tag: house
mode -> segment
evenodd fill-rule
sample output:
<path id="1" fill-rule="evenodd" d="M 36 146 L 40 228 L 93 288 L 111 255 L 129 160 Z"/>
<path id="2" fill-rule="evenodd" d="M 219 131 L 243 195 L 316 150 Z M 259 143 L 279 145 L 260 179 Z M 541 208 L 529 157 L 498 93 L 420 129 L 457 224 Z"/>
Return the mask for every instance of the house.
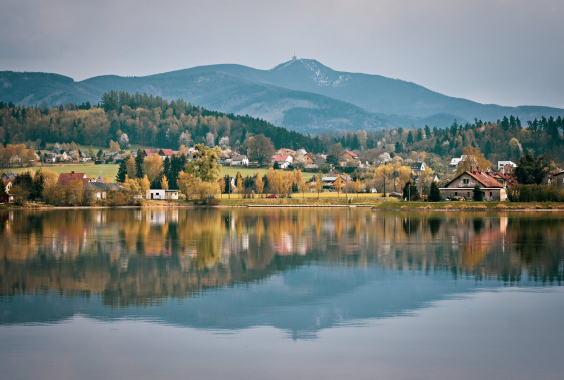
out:
<path id="1" fill-rule="evenodd" d="M 159 153 L 159 149 L 144 149 L 144 150 L 146 157 L 148 157 Z"/>
<path id="2" fill-rule="evenodd" d="M 426 170 L 426 166 L 424 162 L 416 162 L 412 164 L 411 165 L 411 169 L 415 174 L 415 175 L 419 176 Z"/>
<path id="3" fill-rule="evenodd" d="M 2 179 L 5 189 L 6 193 L 8 193 L 8 195 L 13 184 L 13 179 Z"/>
<path id="4" fill-rule="evenodd" d="M 306 165 L 314 164 L 314 159 L 312 154 L 311 153 L 307 153 L 300 157 L 308 163 Z"/>
<path id="5" fill-rule="evenodd" d="M 340 174 L 342 175 L 332 176 L 326 176 L 321 179 L 324 188 L 329 188 L 333 189 L 334 188 L 334 184 L 338 177 L 341 177 L 342 185 L 343 186 L 348 182 L 352 181 L 352 178 L 348 176 L 344 175 Z"/>
<path id="6" fill-rule="evenodd" d="M 109 192 L 114 191 L 119 191 L 120 187 L 114 183 L 93 182 L 89 182 L 84 184 L 84 191 L 91 191 L 92 195 L 95 200 L 102 200 L 106 199 Z"/>
<path id="7" fill-rule="evenodd" d="M 146 191 L 146 199 L 149 200 L 178 200 L 178 198 L 179 190 L 175 190 L 155 189 L 151 189 Z"/>
<path id="8" fill-rule="evenodd" d="M 167 157 L 170 159 L 175 155 L 179 152 L 178 151 L 174 151 L 171 149 L 160 149 L 158 153 L 164 161 Z"/>
<path id="9" fill-rule="evenodd" d="M 83 185 L 89 182 L 89 180 L 86 175 L 87 174 L 81 173 L 76 173 L 72 170 L 71 173 L 61 173 L 58 178 L 57 185 L 60 187 L 70 187 L 72 186 L 74 181 L 78 181 L 82 182 L 82 186 Z"/>
<path id="10" fill-rule="evenodd" d="M 277 151 L 276 152 L 277 155 L 285 155 L 296 154 L 296 151 L 295 151 L 291 149 L 282 148 Z"/>
<path id="11" fill-rule="evenodd" d="M 285 169 L 289 167 L 293 162 L 293 157 L 289 155 L 276 155 L 272 156 L 272 163 L 277 164 L 281 169 Z"/>
<path id="12" fill-rule="evenodd" d="M 3 195 L 0 195 L 0 203 L 14 203 L 14 196 L 7 194 Z"/>
<path id="13" fill-rule="evenodd" d="M 346 151 L 340 155 L 341 159 L 342 159 L 346 161 L 354 161 L 359 159 L 357 158 L 359 158 L 357 154 L 351 151 Z"/>
<path id="14" fill-rule="evenodd" d="M 247 166 L 249 163 L 249 161 L 246 155 L 236 155 L 231 158 L 231 166 Z"/>
<path id="15" fill-rule="evenodd" d="M 558 188 L 562 190 L 564 190 L 564 171 L 560 172 L 560 173 L 553 175 L 553 179 L 556 183 Z"/>
<path id="16" fill-rule="evenodd" d="M 516 177 L 512 175 L 505 172 L 500 172 L 502 173 L 495 173 L 497 174 L 491 173 L 487 173 L 490 175 L 507 188 L 508 187 L 510 187 L 518 185 L 518 183 Z"/>
<path id="17" fill-rule="evenodd" d="M 516 169 L 517 165 L 511 161 L 498 161 L 497 167 L 498 169 L 498 171 L 506 171 L 505 167 L 508 166 L 514 169 L 515 167 Z"/>
<path id="18" fill-rule="evenodd" d="M 327 161 L 326 157 L 320 157 L 314 160 L 314 164 L 319 166 L 324 165 L 328 162 Z"/>
<path id="19" fill-rule="evenodd" d="M 459 158 L 452 158 L 450 163 L 448 164 L 451 166 L 456 167 L 458 166 L 460 162 L 465 161 L 466 157 L 466 155 L 463 155 Z"/>
<path id="20" fill-rule="evenodd" d="M 506 189 L 504 185 L 487 173 L 471 168 L 471 170 L 462 173 L 449 182 L 442 188 L 440 188 L 441 194 L 446 197 L 456 197 L 454 196 L 464 197 L 467 199 L 471 199 L 473 195 L 473 189 L 477 184 L 484 193 L 484 200 L 494 200 L 505 201 L 507 198 Z"/>
<path id="21" fill-rule="evenodd" d="M 2 174 L 1 179 L 4 180 L 8 179 L 11 180 L 15 179 L 17 175 L 17 173 L 13 172 L 6 172 Z"/>

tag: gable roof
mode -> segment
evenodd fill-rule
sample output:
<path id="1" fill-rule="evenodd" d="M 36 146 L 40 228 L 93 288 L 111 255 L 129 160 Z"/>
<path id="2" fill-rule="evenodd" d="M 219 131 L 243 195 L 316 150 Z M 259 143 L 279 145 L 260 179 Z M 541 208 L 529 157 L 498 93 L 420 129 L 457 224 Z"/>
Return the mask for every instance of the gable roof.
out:
<path id="1" fill-rule="evenodd" d="M 483 187 L 492 188 L 502 188 L 505 186 L 496 180 L 496 179 L 484 172 L 473 171 L 466 171 L 461 173 L 454 178 L 444 186 L 446 187 L 456 180 L 461 176 L 465 174 L 469 175 L 478 181 Z"/>
<path id="2" fill-rule="evenodd" d="M 421 169 L 424 164 L 424 162 L 415 162 L 411 164 L 411 169 L 414 170 L 421 170 Z"/>
<path id="3" fill-rule="evenodd" d="M 244 161 L 242 160 L 247 159 L 247 156 L 245 155 L 236 155 L 231 158 L 232 161 Z"/>
<path id="4" fill-rule="evenodd" d="M 163 155 L 169 157 L 173 156 L 174 155 L 174 151 L 171 149 L 160 149 L 159 151 L 159 155 Z"/>
<path id="5" fill-rule="evenodd" d="M 272 158 L 272 160 L 279 162 L 283 162 L 288 161 L 291 159 L 291 156 L 287 155 L 273 155 Z"/>
<path id="6" fill-rule="evenodd" d="M 61 173 L 58 178 L 57 184 L 61 187 L 69 187 L 71 182 L 71 181 L 80 180 L 84 184 L 88 183 L 89 179 L 87 178 L 85 173 L 75 173 L 74 171 L 70 173 Z"/>
<path id="7" fill-rule="evenodd" d="M 354 159 L 358 158 L 358 155 L 355 153 L 351 151 L 346 151 L 342 154 L 345 155 L 343 154 L 348 154 Z"/>
<path id="8" fill-rule="evenodd" d="M 564 174 L 564 171 L 561 172 L 557 174 L 554 174 L 553 177 L 556 177 Z"/>

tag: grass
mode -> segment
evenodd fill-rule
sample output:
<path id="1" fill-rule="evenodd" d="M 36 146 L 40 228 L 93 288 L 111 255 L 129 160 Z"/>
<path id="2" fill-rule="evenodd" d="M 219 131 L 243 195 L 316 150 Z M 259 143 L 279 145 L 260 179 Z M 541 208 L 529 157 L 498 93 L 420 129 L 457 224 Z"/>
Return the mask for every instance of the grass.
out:
<path id="1" fill-rule="evenodd" d="M 475 210 L 486 209 L 492 210 L 519 209 L 564 209 L 564 203 L 560 202 L 484 202 L 460 201 L 462 202 L 410 202 L 399 200 L 393 201 L 387 200 L 389 201 L 384 201 L 375 206 L 375 208 L 382 209 L 465 209 L 471 209 Z"/>
<path id="2" fill-rule="evenodd" d="M 85 173 L 88 177 L 101 175 L 100 176 L 104 177 L 107 175 L 111 181 L 115 180 L 119 166 L 116 164 L 110 164 L 96 165 L 93 163 L 84 163 L 80 164 L 45 164 L 43 168 L 54 171 L 59 174 L 62 173 L 69 173 L 72 171 L 79 173 Z M 0 173 L 9 172 L 18 172 L 29 169 L 36 171 L 42 167 L 36 167 L 28 168 L 25 167 L 21 168 L 0 168 Z"/>
<path id="3" fill-rule="evenodd" d="M 265 175 L 268 171 L 268 168 L 250 168 L 239 166 L 222 166 L 222 176 L 228 175 L 235 177 L 238 171 L 240 172 L 242 177 L 251 176 L 255 176 L 258 170 L 261 170 L 261 175 Z M 316 173 L 306 172 L 302 172 L 302 176 L 305 181 L 307 181 L 317 174 Z"/>
<path id="4" fill-rule="evenodd" d="M 291 198 L 266 199 L 264 194 L 262 198 L 244 198 L 238 194 L 231 194 L 231 197 L 223 193 L 220 198 L 222 205 L 235 206 L 270 205 L 274 206 L 287 205 L 313 205 L 317 206 L 328 205 L 374 205 L 383 200 L 380 194 L 349 194 L 348 199 L 346 194 L 340 193 L 320 193 L 319 199 L 317 193 L 294 193 Z"/>

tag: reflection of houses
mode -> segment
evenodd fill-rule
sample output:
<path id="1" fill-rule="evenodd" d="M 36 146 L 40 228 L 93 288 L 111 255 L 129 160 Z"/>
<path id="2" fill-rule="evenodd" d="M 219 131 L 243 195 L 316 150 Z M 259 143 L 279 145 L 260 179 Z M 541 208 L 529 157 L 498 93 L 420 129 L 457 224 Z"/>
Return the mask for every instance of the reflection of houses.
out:
<path id="1" fill-rule="evenodd" d="M 484 199 L 489 200 L 497 200 L 504 201 L 507 199 L 505 186 L 496 180 L 495 178 L 484 172 L 478 171 L 473 168 L 469 171 L 463 172 L 449 182 L 444 187 L 440 189 L 443 196 L 448 197 L 453 197 L 457 196 L 462 197 L 471 198 L 473 194 L 473 189 L 477 184 L 484 193 Z"/>
<path id="2" fill-rule="evenodd" d="M 178 200 L 178 190 L 153 189 L 147 190 L 145 199 L 150 200 Z"/>

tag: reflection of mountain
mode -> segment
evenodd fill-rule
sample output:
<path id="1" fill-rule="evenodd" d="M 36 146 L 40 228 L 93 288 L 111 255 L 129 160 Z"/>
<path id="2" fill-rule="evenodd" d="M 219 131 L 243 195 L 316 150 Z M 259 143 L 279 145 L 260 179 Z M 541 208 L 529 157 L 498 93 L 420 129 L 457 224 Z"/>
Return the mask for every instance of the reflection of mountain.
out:
<path id="1" fill-rule="evenodd" d="M 0 295 L 8 296 L 1 300 L 0 323 L 42 322 L 59 321 L 78 313 L 102 319 L 140 316 L 173 324 L 219 329 L 233 329 L 266 324 L 286 329 L 296 336 L 306 336 L 322 328 L 352 320 L 408 313 L 426 304 L 457 293 L 473 292 L 478 287 L 498 286 L 503 284 L 560 283 L 564 275 L 563 263 L 564 219 L 556 214 L 539 215 L 513 214 L 506 216 L 480 213 L 444 214 L 375 213 L 368 210 L 333 209 L 317 210 L 281 209 L 265 210 L 122 209 L 0 213 L 1 248 L 0 253 Z M 42 292 L 47 297 L 33 297 Z"/>

